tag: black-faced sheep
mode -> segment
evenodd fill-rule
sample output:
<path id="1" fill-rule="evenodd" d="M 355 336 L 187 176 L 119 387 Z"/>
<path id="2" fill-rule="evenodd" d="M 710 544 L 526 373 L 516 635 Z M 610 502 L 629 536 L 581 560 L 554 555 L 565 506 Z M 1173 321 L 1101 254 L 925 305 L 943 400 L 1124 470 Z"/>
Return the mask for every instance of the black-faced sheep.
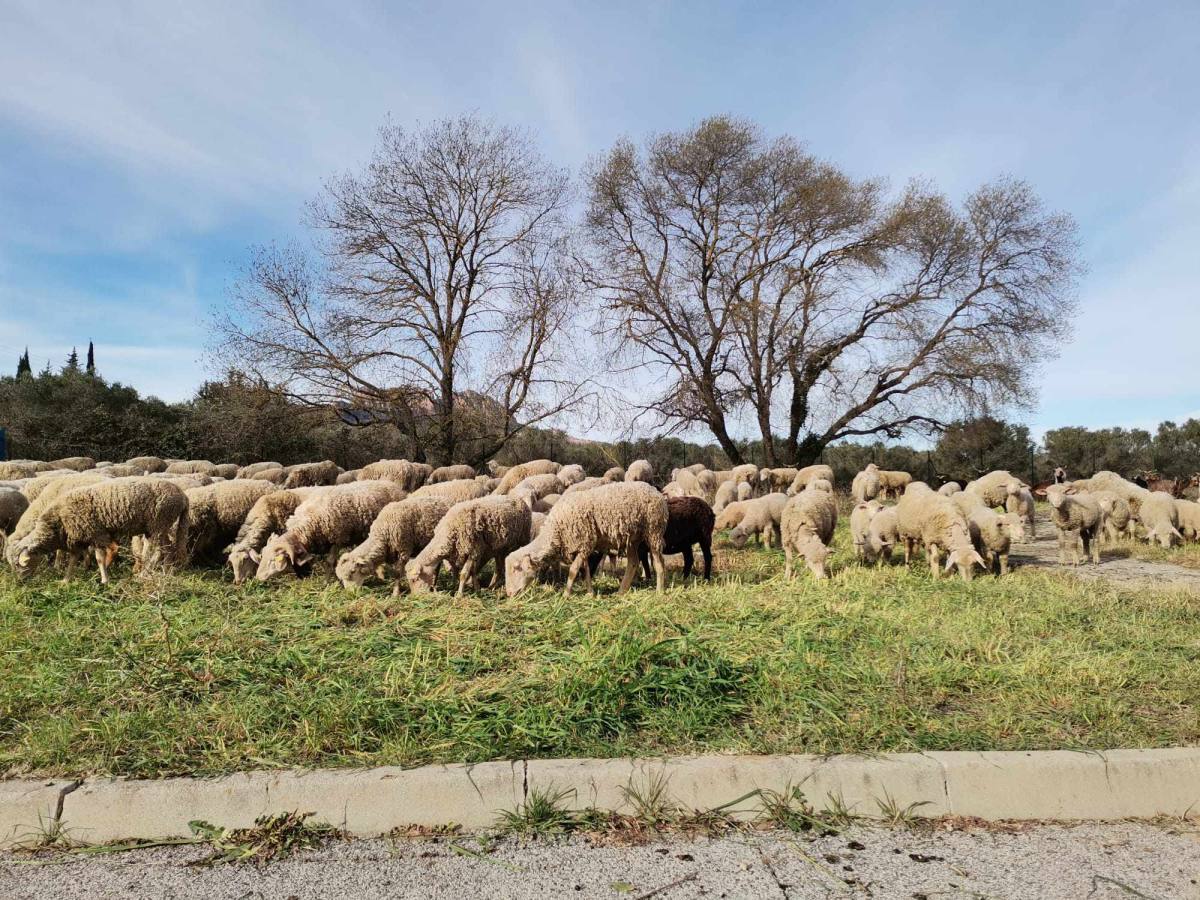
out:
<path id="1" fill-rule="evenodd" d="M 434 588 L 438 570 L 444 561 L 458 576 L 457 597 L 463 594 L 469 581 L 474 591 L 478 589 L 480 572 L 490 559 L 496 563 L 492 586 L 499 582 L 505 557 L 528 542 L 532 523 L 532 513 L 526 504 L 511 497 L 494 495 L 455 504 L 439 522 L 431 539 L 424 549 L 405 566 L 405 573 L 411 590 L 415 593 L 426 593 Z"/>
<path id="2" fill-rule="evenodd" d="M 454 504 L 444 496 L 413 496 L 393 502 L 384 507 L 371 525 L 367 538 L 360 544 L 340 557 L 336 566 L 336 575 L 346 589 L 356 590 L 371 576 L 378 573 L 386 566 L 392 566 L 395 573 L 393 595 L 397 597 L 401 588 L 401 576 L 408 561 L 423 549 L 431 540 L 439 522 Z"/>

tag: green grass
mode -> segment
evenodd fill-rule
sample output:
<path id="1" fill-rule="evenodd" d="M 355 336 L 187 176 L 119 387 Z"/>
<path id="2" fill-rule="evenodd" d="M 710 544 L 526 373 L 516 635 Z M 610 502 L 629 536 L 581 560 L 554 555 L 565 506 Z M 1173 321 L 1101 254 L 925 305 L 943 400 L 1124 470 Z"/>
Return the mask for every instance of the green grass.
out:
<path id="1" fill-rule="evenodd" d="M 642 589 L 618 598 L 613 577 L 603 578 L 596 598 L 544 588 L 510 600 L 497 591 L 456 600 L 444 594 L 392 599 L 384 586 L 354 597 L 324 577 L 234 588 L 221 572 L 193 572 L 146 583 L 121 570 L 107 589 L 90 577 L 65 586 L 48 573 L 21 584 L 0 573 L 0 766 L 10 774 L 153 776 L 281 766 L 355 766 L 538 757 L 714 752 L 767 753 L 961 749 L 1100 748 L 1194 744 L 1200 736 L 1200 598 L 1181 591 L 1129 590 L 1030 569 L 1004 579 L 931 581 L 925 566 L 862 569 L 850 562 L 843 530 L 829 582 L 783 581 L 781 553 L 720 548 L 713 586 L 674 585 L 663 597 Z"/>
<path id="2" fill-rule="evenodd" d="M 1163 548 L 1159 545 L 1142 542 L 1123 541 L 1115 545 L 1104 545 L 1102 552 L 1107 555 L 1131 557 L 1140 560 L 1156 562 L 1168 562 L 1192 569 L 1200 569 L 1200 544 L 1190 543 L 1175 546 L 1169 550 Z"/>

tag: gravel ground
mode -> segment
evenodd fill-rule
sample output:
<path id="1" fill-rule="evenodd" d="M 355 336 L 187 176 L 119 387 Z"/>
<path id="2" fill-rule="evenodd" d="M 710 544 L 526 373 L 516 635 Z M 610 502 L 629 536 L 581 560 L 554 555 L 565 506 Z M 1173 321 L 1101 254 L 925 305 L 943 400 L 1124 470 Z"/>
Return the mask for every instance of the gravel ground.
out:
<path id="1" fill-rule="evenodd" d="M 930 900 L 937 898 L 994 898 L 1088 900 L 1200 898 L 1200 831 L 1140 823 L 1028 827 L 1011 831 L 977 828 L 966 830 L 856 828 L 839 835 L 816 838 L 777 833 L 739 834 L 718 839 L 674 837 L 637 846 L 603 846 L 578 837 L 558 842 L 501 840 L 480 856 L 454 848 L 478 848 L 475 838 L 340 842 L 259 868 L 245 863 L 205 868 L 187 865 L 205 855 L 197 846 L 148 850 L 83 859 L 70 856 L 0 856 L 0 896 L 13 900 L 28 898 L 209 898 L 216 900 L 415 897 L 468 898 L 578 897 L 583 898 L 815 898 L 860 897 Z"/>
<path id="2" fill-rule="evenodd" d="M 1122 585 L 1142 585 L 1186 587 L 1200 591 L 1200 569 L 1191 569 L 1168 562 L 1145 561 L 1109 553 L 1107 545 L 1101 545 L 1101 563 L 1095 566 L 1089 562 L 1076 567 L 1071 564 L 1072 557 L 1068 549 L 1068 563 L 1063 568 L 1081 578 L 1103 580 Z M 1057 532 L 1048 521 L 1038 520 L 1035 541 L 1013 545 L 1011 563 L 1014 567 L 1025 565 L 1037 567 L 1058 568 Z"/>

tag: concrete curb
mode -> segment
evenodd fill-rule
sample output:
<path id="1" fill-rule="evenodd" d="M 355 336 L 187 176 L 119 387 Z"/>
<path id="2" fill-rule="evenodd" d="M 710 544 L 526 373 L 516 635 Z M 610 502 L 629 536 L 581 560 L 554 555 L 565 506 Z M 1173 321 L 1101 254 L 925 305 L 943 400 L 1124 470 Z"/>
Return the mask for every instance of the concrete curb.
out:
<path id="1" fill-rule="evenodd" d="M 690 810 L 724 809 L 739 815 L 752 816 L 759 804 L 752 791 L 798 786 L 817 810 L 838 802 L 860 815 L 880 815 L 880 803 L 912 810 L 918 816 L 964 815 L 987 819 L 1094 820 L 1180 816 L 1200 808 L 1200 747 L 1155 750 L 901 753 L 875 756 L 710 756 L 652 759 L 566 759 L 360 770 L 262 771 L 215 778 L 175 778 L 156 780 L 101 779 L 0 782 L 0 846 L 29 843 L 56 826 L 74 841 L 96 844 L 128 838 L 165 838 L 189 835 L 188 821 L 200 818 L 225 827 L 249 826 L 260 815 L 300 810 L 357 836 L 376 836 L 397 827 L 456 824 L 471 830 L 493 825 L 499 811 L 515 809 L 534 788 L 565 792 L 564 802 L 573 807 L 631 812 L 629 792 L 661 785 L 673 805 Z"/>

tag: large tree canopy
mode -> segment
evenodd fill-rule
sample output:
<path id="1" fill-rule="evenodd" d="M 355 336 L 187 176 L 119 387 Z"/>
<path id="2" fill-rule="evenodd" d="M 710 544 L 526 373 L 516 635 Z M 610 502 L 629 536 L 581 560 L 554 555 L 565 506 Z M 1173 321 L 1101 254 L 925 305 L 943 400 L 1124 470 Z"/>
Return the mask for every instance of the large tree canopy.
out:
<path id="1" fill-rule="evenodd" d="M 1069 328 L 1077 264 L 1074 223 L 1064 215 L 1048 213 L 1026 183 L 1001 179 L 973 191 L 959 209 L 927 185 L 915 184 L 893 197 L 880 181 L 859 181 L 811 155 L 789 137 L 768 142 L 752 124 L 718 116 L 689 130 L 652 137 L 643 149 L 621 140 L 587 171 L 585 282 L 595 294 L 620 363 L 647 369 L 654 390 L 636 406 L 664 427 L 709 429 L 731 460 L 742 461 L 732 434 L 740 419 L 758 427 L 767 465 L 811 462 L 832 440 L 863 435 L 899 436 L 908 430 L 938 428 L 967 411 L 1028 403 L 1038 362 L 1052 353 Z"/>
<path id="2" fill-rule="evenodd" d="M 478 463 L 492 456 L 524 429 L 572 407 L 584 394 L 583 379 L 568 377 L 563 330 L 578 306 L 567 240 L 568 177 L 545 163 L 524 134 L 469 118 L 441 122 L 413 132 L 393 125 L 381 129 L 375 155 L 364 171 L 332 179 L 309 210 L 308 222 L 319 236 L 315 255 L 296 248 L 260 247 L 218 320 L 218 357 L 224 365 L 248 371 L 263 382 L 280 385 L 297 401 L 340 408 L 349 422 L 390 422 L 407 435 L 412 458 Z"/>

